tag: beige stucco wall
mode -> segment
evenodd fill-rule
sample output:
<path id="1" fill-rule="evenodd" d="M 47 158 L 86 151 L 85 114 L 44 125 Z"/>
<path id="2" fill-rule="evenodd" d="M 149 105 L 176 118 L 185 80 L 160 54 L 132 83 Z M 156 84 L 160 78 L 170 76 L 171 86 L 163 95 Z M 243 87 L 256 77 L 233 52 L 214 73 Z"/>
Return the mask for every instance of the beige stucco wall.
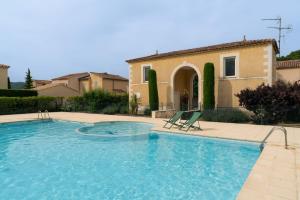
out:
<path id="1" fill-rule="evenodd" d="M 90 91 L 90 79 L 86 79 L 88 80 L 80 80 L 80 93 L 81 95 L 85 93 L 86 92 Z"/>
<path id="2" fill-rule="evenodd" d="M 0 89 L 7 89 L 8 87 L 8 81 L 7 83 L 8 75 L 8 69 L 5 67 L 0 67 Z"/>
<path id="3" fill-rule="evenodd" d="M 278 80 L 282 80 L 286 82 L 294 83 L 295 81 L 299 81 L 300 79 L 300 68 L 296 68 L 292 69 L 281 69 L 277 70 L 277 78 Z"/>
<path id="4" fill-rule="evenodd" d="M 155 59 L 147 61 L 142 61 L 130 63 L 129 69 L 130 85 L 130 89 L 129 93 L 130 97 L 134 93 L 138 94 L 142 108 L 148 106 L 148 84 L 142 82 L 142 65 L 151 65 L 155 71 L 156 69 L 160 104 L 167 105 L 172 105 L 174 97 L 174 77 L 177 70 L 187 66 L 193 68 L 198 73 L 199 79 L 199 103 L 202 104 L 203 94 L 203 74 L 204 64 L 208 62 L 214 63 L 215 69 L 215 90 L 216 106 L 221 107 L 234 107 L 238 106 L 238 100 L 235 96 L 239 91 L 247 87 L 254 88 L 263 83 L 273 83 L 275 75 L 275 65 L 274 61 L 276 56 L 271 44 L 263 45 L 239 48 L 228 50 L 217 51 L 206 53 L 201 53 L 190 55 L 183 55 L 181 56 Z M 223 64 L 223 60 L 222 56 L 230 56 L 234 55 L 238 57 L 238 75 L 234 78 L 225 78 L 221 77 L 221 67 Z"/>
<path id="5" fill-rule="evenodd" d="M 79 92 L 76 91 L 63 85 L 57 85 L 52 87 L 40 90 L 38 90 L 38 95 L 41 96 L 45 96 L 62 97 L 78 96 L 80 95 Z"/>
<path id="6" fill-rule="evenodd" d="M 99 76 L 99 75 L 91 73 L 90 76 L 91 80 L 90 78 L 91 82 L 91 90 L 100 89 L 101 89 L 103 84 L 102 77 Z"/>
<path id="7" fill-rule="evenodd" d="M 128 88 L 128 81 L 115 80 L 109 79 L 104 78 L 103 81 L 103 82 L 102 86 L 104 90 L 111 92 L 116 92 L 113 90 L 122 90 L 126 92 L 127 92 Z"/>

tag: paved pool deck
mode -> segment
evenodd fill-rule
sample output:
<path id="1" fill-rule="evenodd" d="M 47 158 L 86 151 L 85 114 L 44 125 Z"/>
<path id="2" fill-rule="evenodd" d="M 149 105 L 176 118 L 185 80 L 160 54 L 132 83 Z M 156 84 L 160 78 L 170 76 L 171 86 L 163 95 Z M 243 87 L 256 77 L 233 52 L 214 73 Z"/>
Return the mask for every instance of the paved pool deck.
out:
<path id="1" fill-rule="evenodd" d="M 243 186 L 237 198 L 241 200 L 253 200 L 260 199 L 258 200 L 271 199 L 269 200 L 289 199 L 293 200 L 300 199 L 300 128 L 286 127 L 288 134 L 288 149 L 284 149 L 284 135 L 279 131 L 275 131 L 267 141 L 264 149 Z M 273 126 L 266 126 L 246 124 L 221 123 L 215 122 L 200 122 L 202 130 L 200 131 L 196 131 L 192 130 L 187 133 L 174 128 L 170 129 L 166 129 L 162 128 L 164 123 L 163 119 L 155 119 L 144 117 L 142 117 L 95 114 L 79 113 L 58 112 L 50 114 L 53 119 L 74 121 L 92 123 L 107 121 L 132 121 L 153 123 L 155 125 L 153 129 L 160 131 L 170 131 L 184 134 L 199 135 L 209 137 L 216 137 L 220 138 L 259 142 L 264 138 Z M 33 120 L 37 120 L 37 114 L 19 114 L 15 115 L 0 115 L 0 123 Z"/>

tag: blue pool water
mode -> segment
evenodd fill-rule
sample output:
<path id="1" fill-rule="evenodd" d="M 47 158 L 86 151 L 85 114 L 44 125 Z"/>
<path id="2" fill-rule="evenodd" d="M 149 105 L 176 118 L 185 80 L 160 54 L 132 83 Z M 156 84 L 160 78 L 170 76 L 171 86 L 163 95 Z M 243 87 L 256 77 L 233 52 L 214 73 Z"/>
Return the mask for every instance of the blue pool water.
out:
<path id="1" fill-rule="evenodd" d="M 8 124 L 0 124 L 0 199 L 119 199 L 133 200 L 138 199 L 204 199 L 235 199 L 249 173 L 260 153 L 258 145 L 249 143 L 238 142 L 162 133 L 150 131 L 151 125 L 147 124 L 123 122 L 115 123 L 101 123 L 94 126 L 88 124 L 58 121 L 48 121 L 46 122 L 24 122 Z"/>

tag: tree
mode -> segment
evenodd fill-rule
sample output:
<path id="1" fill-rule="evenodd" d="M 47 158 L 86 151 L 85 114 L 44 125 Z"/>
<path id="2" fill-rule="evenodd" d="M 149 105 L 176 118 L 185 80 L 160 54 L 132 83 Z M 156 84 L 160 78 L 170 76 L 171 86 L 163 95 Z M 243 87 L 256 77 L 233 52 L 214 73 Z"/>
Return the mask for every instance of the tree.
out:
<path id="1" fill-rule="evenodd" d="M 300 50 L 295 50 L 297 51 L 292 51 L 291 53 L 286 56 L 282 56 L 276 59 L 279 61 L 289 60 L 293 60 L 300 59 Z"/>
<path id="2" fill-rule="evenodd" d="M 11 85 L 10 78 L 8 76 L 7 81 L 8 89 L 11 89 Z"/>
<path id="3" fill-rule="evenodd" d="M 25 89 L 29 89 L 33 88 L 33 83 L 31 73 L 29 67 L 28 70 L 26 73 L 25 82 L 25 86 L 24 87 Z"/>
<path id="4" fill-rule="evenodd" d="M 148 72 L 148 79 L 149 97 L 149 101 L 150 109 L 151 111 L 156 110 L 158 110 L 159 106 L 159 100 L 158 95 L 157 84 L 156 71 L 151 69 Z"/>
<path id="5" fill-rule="evenodd" d="M 277 81 L 272 86 L 263 84 L 259 86 L 255 89 L 251 89 L 247 88 L 241 91 L 236 95 L 239 99 L 239 104 L 248 110 L 254 113 L 252 119 L 255 123 L 268 124 L 276 123 L 281 122 L 300 122 L 300 83 L 295 82 L 294 84 Z"/>
<path id="6" fill-rule="evenodd" d="M 210 109 L 214 109 L 215 108 L 215 104 L 214 85 L 214 81 L 215 83 L 214 76 L 214 64 L 212 63 L 206 63 L 204 67 L 204 72 L 203 91 L 203 96 L 204 94 L 203 101 L 203 106 L 204 110 Z"/>

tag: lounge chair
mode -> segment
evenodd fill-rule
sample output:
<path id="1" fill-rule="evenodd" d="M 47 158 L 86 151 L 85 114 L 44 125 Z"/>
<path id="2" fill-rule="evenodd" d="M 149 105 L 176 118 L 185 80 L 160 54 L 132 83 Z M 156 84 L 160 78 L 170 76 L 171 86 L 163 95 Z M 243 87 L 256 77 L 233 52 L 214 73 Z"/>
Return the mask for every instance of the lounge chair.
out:
<path id="1" fill-rule="evenodd" d="M 179 129 L 182 130 L 188 131 L 191 128 L 198 129 L 196 130 L 201 130 L 199 122 L 199 118 L 204 114 L 201 112 L 194 112 L 190 118 L 179 126 Z M 197 121 L 198 125 L 199 126 L 194 126 L 194 125 Z"/>
<path id="2" fill-rule="evenodd" d="M 170 119 L 166 120 L 163 120 L 167 123 L 163 126 L 163 128 L 167 128 L 169 129 L 173 127 L 174 125 L 176 126 L 180 126 L 180 124 L 177 124 L 177 121 L 180 120 L 182 115 L 183 115 L 184 111 L 179 111 L 175 113 Z M 166 126 L 169 124 L 171 124 L 171 126 L 169 127 Z"/>

